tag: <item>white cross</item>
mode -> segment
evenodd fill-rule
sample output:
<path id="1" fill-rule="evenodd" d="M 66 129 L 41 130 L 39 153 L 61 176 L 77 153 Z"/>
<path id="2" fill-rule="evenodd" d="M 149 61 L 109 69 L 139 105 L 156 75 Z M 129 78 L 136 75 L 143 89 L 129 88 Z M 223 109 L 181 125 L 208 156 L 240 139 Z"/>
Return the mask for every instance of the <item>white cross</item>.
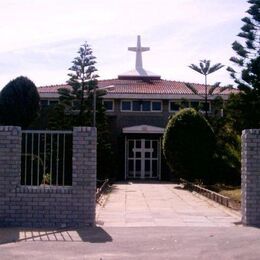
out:
<path id="1" fill-rule="evenodd" d="M 136 52 L 136 70 L 138 70 L 143 69 L 142 60 L 142 52 L 147 51 L 151 50 L 150 49 L 149 47 L 141 47 L 141 38 L 139 34 L 137 37 L 137 47 L 129 47 L 128 49 L 129 51 L 133 51 Z"/>

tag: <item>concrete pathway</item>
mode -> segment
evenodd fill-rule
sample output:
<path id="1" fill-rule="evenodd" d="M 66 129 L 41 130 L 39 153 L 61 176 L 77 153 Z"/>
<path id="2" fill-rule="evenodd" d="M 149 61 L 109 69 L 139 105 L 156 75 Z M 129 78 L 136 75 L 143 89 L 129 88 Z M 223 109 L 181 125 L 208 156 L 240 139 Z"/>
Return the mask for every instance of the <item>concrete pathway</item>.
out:
<path id="1" fill-rule="evenodd" d="M 0 229 L 0 260 L 19 259 L 23 260 L 32 259 L 78 259 L 88 259 L 92 260 L 109 259 L 141 259 L 157 260 L 168 259 L 246 259 L 260 259 L 260 229 L 245 227 L 234 224 L 241 219 L 238 213 L 221 206 L 202 197 L 197 196 L 183 189 L 180 185 L 155 183 L 139 184 L 124 183 L 113 185 L 112 192 L 108 194 L 104 207 L 97 207 L 97 221 L 100 226 L 77 229 L 65 229 L 57 230 L 12 228 Z"/>
<path id="2" fill-rule="evenodd" d="M 116 184 L 112 186 L 112 191 L 107 196 L 105 204 L 101 207 L 97 207 L 97 225 L 108 227 L 161 227 L 165 226 L 200 227 L 231 227 L 239 224 L 241 217 L 239 213 L 224 207 L 201 196 L 192 193 L 186 190 L 180 185 L 169 183 L 130 183 Z"/>

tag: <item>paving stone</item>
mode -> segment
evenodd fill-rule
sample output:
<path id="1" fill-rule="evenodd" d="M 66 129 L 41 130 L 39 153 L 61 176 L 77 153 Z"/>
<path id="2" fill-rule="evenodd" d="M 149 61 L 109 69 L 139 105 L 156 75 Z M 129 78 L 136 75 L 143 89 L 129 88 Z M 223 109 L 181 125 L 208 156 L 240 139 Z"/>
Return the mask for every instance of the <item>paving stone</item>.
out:
<path id="1" fill-rule="evenodd" d="M 206 198 L 202 198 L 184 189 L 180 185 L 174 184 L 163 184 L 159 183 L 123 183 L 113 185 L 112 193 L 108 194 L 105 206 L 98 209 L 97 220 L 97 224 L 101 226 L 126 227 L 171 226 L 207 227 L 234 226 L 241 219 L 240 214 L 210 201 Z"/>

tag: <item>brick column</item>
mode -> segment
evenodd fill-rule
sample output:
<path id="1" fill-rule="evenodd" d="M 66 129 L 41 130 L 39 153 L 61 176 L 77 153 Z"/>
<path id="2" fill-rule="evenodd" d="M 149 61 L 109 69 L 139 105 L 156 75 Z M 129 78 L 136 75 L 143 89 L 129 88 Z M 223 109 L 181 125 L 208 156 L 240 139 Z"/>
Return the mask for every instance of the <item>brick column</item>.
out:
<path id="1" fill-rule="evenodd" d="M 242 132 L 242 184 L 241 182 L 242 194 L 241 208 L 242 214 L 242 223 L 245 225 L 256 226 L 260 227 L 260 129 L 247 129 Z"/>
<path id="2" fill-rule="evenodd" d="M 14 213 L 12 208 L 9 205 L 12 204 L 15 197 L 15 189 L 20 183 L 21 156 L 21 128 L 14 126 L 0 126 L 0 226 L 7 225 L 11 219 L 11 215 Z"/>
<path id="3" fill-rule="evenodd" d="M 96 128 L 88 127 L 75 127 L 73 130 L 73 173 L 72 177 L 73 181 L 73 199 L 75 203 L 79 206 L 78 217 L 78 226 L 91 225 L 95 225 L 95 216 L 96 194 L 96 134 Z"/>

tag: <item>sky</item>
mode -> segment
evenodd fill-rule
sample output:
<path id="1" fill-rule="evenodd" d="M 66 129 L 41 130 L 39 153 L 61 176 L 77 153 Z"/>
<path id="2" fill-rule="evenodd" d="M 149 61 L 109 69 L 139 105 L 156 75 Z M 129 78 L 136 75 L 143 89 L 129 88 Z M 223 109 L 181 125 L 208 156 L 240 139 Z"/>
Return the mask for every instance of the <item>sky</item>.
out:
<path id="1" fill-rule="evenodd" d="M 135 63 L 135 53 L 129 52 L 126 48 L 136 46 L 137 35 L 141 35 L 142 45 L 146 47 L 150 47 L 150 51 L 143 53 L 143 68 L 160 75 L 163 79 L 199 83 L 204 83 L 203 76 L 187 67 L 192 63 L 198 64 L 201 59 L 210 59 L 212 64 L 221 63 L 226 66 L 232 65 L 228 59 L 235 54 L 231 46 L 235 40 L 240 40 L 237 36 L 243 24 L 241 20 L 244 17 L 249 6 L 246 0 L 113 0 L 0 0 L 0 90 L 11 80 L 21 75 L 29 77 L 38 86 L 62 84 L 68 80 L 68 70 L 80 46 L 85 42 L 91 45 L 97 61 L 96 65 L 100 79 L 112 79 L 125 72 L 134 69 Z M 234 84 L 228 72 L 224 68 L 208 76 L 208 81 L 211 85 L 218 81 L 221 85 Z"/>

